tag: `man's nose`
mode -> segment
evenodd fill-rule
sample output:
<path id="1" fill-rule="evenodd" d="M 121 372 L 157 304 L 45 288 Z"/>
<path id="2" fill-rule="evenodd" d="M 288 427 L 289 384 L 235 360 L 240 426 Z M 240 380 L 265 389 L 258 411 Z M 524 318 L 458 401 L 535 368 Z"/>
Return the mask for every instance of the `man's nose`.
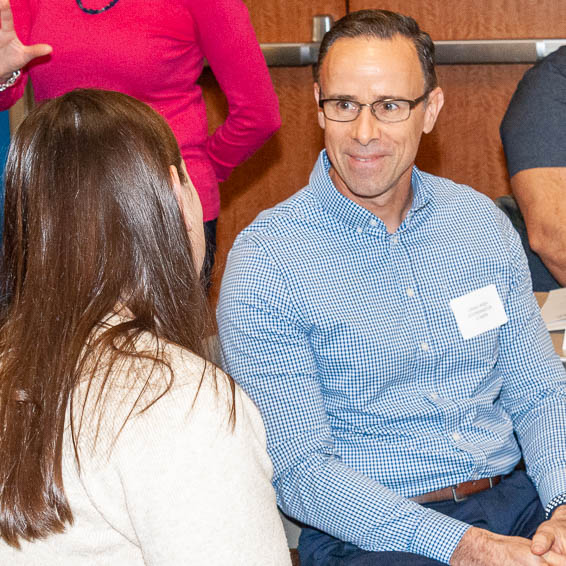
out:
<path id="1" fill-rule="evenodd" d="M 363 106 L 357 118 L 353 123 L 354 129 L 354 138 L 363 145 L 368 145 L 372 140 L 381 138 L 381 132 L 383 125 L 372 113 L 370 106 Z"/>

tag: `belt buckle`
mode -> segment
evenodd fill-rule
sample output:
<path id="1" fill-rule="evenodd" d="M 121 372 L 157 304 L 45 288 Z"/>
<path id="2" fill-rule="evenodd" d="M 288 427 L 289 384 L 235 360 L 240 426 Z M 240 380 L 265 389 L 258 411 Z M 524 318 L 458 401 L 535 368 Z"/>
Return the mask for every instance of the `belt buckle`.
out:
<path id="1" fill-rule="evenodd" d="M 462 502 L 468 499 L 467 495 L 461 498 L 457 495 L 456 488 L 458 486 L 451 486 L 451 487 L 453 498 L 454 501 L 460 503 L 458 502 Z"/>

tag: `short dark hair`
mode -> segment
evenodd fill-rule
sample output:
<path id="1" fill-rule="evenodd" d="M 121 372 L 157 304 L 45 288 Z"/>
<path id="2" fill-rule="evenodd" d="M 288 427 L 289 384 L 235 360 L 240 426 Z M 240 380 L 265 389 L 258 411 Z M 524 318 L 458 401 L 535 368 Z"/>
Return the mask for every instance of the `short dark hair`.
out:
<path id="1" fill-rule="evenodd" d="M 339 19 L 325 35 L 321 43 L 317 62 L 314 72 L 315 81 L 319 83 L 320 79 L 319 75 L 322 63 L 330 48 L 338 39 L 345 38 L 371 37 L 379 39 L 392 39 L 395 35 L 400 35 L 411 40 L 415 46 L 423 72 L 426 91 L 430 91 L 438 85 L 435 69 L 434 60 L 434 44 L 428 34 L 420 29 L 416 21 L 411 17 L 385 10 L 372 10 L 368 9 L 353 12 Z"/>

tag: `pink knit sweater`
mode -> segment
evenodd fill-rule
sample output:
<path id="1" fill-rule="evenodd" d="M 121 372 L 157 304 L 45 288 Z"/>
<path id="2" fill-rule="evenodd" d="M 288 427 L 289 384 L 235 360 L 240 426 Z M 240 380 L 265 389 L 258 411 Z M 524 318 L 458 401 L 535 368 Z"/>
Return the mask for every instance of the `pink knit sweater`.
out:
<path id="1" fill-rule="evenodd" d="M 74 0 L 11 0 L 16 30 L 23 44 L 48 43 L 54 48 L 51 56 L 34 60 L 16 85 L 0 94 L 0 110 L 9 108 L 22 94 L 29 73 L 37 101 L 55 97 L 75 88 L 90 87 L 121 91 L 149 104 L 167 119 L 177 138 L 189 172 L 201 198 L 205 221 L 217 218 L 220 208 L 218 183 L 228 177 L 232 169 L 247 158 L 270 137 L 280 124 L 277 100 L 245 6 L 241 0 L 119 0 L 116 5 L 104 13 L 93 15 L 82 12 Z M 197 80 L 201 72 L 205 56 L 227 98 L 229 110 L 226 121 L 209 137 L 205 105 Z M 107 0 L 82 0 L 86 8 L 102 8 Z"/>

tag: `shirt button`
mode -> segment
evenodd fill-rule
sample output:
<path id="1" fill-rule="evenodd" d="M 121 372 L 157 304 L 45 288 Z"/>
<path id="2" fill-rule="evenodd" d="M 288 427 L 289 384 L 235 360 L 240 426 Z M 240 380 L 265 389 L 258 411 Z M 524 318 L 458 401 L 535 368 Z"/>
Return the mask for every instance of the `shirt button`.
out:
<path id="1" fill-rule="evenodd" d="M 398 243 L 398 239 L 399 239 L 397 235 L 393 235 L 391 239 L 391 240 L 393 244 L 397 244 Z"/>
<path id="2" fill-rule="evenodd" d="M 458 432 L 454 432 L 452 435 L 453 440 L 455 441 L 459 441 L 463 438 L 461 436 Z"/>
<path id="3" fill-rule="evenodd" d="M 370 225 L 373 227 L 375 227 L 377 225 L 377 221 L 375 219 L 371 219 L 370 221 Z"/>
<path id="4" fill-rule="evenodd" d="M 435 392 L 434 392 L 430 394 L 431 398 L 436 401 L 437 400 L 439 399 L 439 395 Z"/>
<path id="5" fill-rule="evenodd" d="M 356 231 L 358 234 L 362 234 L 363 230 L 361 227 L 358 227 L 356 230 Z"/>
<path id="6" fill-rule="evenodd" d="M 421 343 L 421 348 L 423 351 L 427 351 L 429 350 L 429 346 L 426 342 L 422 342 L 424 343 Z"/>
<path id="7" fill-rule="evenodd" d="M 413 289 L 408 287 L 406 292 L 409 297 L 414 297 L 415 293 Z"/>

